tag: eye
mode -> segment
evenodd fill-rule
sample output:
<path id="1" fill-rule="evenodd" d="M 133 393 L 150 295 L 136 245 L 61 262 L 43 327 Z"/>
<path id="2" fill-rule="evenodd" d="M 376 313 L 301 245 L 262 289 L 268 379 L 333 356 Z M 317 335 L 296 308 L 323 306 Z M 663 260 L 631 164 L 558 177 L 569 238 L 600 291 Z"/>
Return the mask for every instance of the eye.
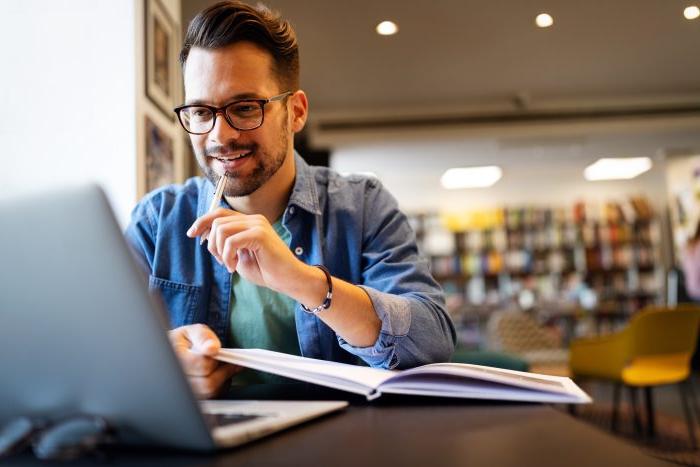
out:
<path id="1" fill-rule="evenodd" d="M 230 108 L 229 106 L 229 111 L 238 116 L 247 116 L 254 115 L 259 112 L 260 108 L 256 102 L 241 102 L 233 104 Z"/>
<path id="2" fill-rule="evenodd" d="M 201 107 L 197 107 L 199 108 L 194 108 L 190 109 L 190 112 L 191 116 L 198 118 L 204 118 L 211 115 L 211 111 L 209 109 Z"/>

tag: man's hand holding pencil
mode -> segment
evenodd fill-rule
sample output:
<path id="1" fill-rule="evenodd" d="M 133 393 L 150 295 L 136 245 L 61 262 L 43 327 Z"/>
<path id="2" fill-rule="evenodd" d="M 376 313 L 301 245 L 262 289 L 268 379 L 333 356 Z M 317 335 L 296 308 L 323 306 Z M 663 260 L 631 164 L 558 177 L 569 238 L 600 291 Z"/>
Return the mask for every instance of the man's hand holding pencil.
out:
<path id="1" fill-rule="evenodd" d="M 200 243 L 208 242 L 207 248 L 217 261 L 224 266 L 232 273 L 236 272 L 247 281 L 291 296 L 295 290 L 290 289 L 291 284 L 298 282 L 298 278 L 303 276 L 302 271 L 310 267 L 298 259 L 290 250 L 287 244 L 281 240 L 268 220 L 262 215 L 247 215 L 228 209 L 218 207 L 224 190 L 226 176 L 224 174 L 217 184 L 216 191 L 208 213 L 198 218 L 188 230 L 187 235 L 192 238 L 200 236 Z"/>

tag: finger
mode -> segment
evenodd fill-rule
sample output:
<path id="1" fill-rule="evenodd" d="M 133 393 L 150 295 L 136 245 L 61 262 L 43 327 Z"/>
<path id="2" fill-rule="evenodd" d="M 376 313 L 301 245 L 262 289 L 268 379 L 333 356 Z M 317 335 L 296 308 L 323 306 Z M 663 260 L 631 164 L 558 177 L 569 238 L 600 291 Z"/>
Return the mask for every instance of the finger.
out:
<path id="1" fill-rule="evenodd" d="M 212 228 L 216 230 L 216 234 L 215 239 L 209 241 L 214 242 L 217 253 L 223 262 L 224 258 L 223 255 L 224 245 L 227 238 L 245 228 L 246 222 L 244 217 L 229 217 L 227 218 L 218 220 Z"/>
<path id="2" fill-rule="evenodd" d="M 197 218 L 187 231 L 187 235 L 192 238 L 199 236 L 205 231 L 209 229 L 213 221 L 217 218 L 242 214 L 232 210 L 222 208 L 218 208 L 213 211 L 208 212 Z"/>
<path id="3" fill-rule="evenodd" d="M 195 324 L 184 327 L 187 337 L 192 344 L 192 351 L 198 354 L 212 357 L 216 355 L 221 348 L 221 342 L 215 333 L 208 326 L 200 324 Z"/>
<path id="4" fill-rule="evenodd" d="M 213 372 L 217 365 L 217 361 L 211 357 L 202 355 L 192 351 L 192 344 L 182 335 L 176 337 L 175 341 L 171 340 L 175 351 L 178 358 L 181 363 L 186 374 L 190 375 L 205 376 Z"/>
<path id="5" fill-rule="evenodd" d="M 218 260 L 220 264 L 224 264 L 223 251 L 224 243 L 229 236 L 241 230 L 245 229 L 247 225 L 246 216 L 235 217 L 231 216 L 223 218 L 218 218 L 213 221 L 208 239 L 209 244 L 208 249 L 213 256 Z"/>
<path id="6" fill-rule="evenodd" d="M 221 364 L 216 369 L 216 370 L 206 377 L 193 377 L 189 378 L 190 383 L 197 397 L 204 398 L 210 398 L 215 396 L 222 388 L 225 382 L 237 373 L 241 371 L 241 367 L 229 364 Z"/>
<path id="7" fill-rule="evenodd" d="M 249 223 L 244 219 L 239 219 L 228 223 L 220 228 L 220 232 L 217 236 L 217 251 L 218 251 L 223 264 L 231 274 L 235 271 L 239 260 L 238 251 L 232 244 L 237 236 L 247 231 L 250 227 Z"/>
<path id="8" fill-rule="evenodd" d="M 229 246 L 228 240 L 224 246 L 224 251 L 222 255 L 223 264 L 228 269 L 229 273 L 233 273 L 236 269 L 239 262 L 238 257 L 239 251 L 236 249 Z"/>
<path id="9" fill-rule="evenodd" d="M 245 236 L 245 232 L 228 237 L 225 241 L 222 254 L 224 264 L 230 272 L 235 271 L 241 259 L 241 254 L 244 250 L 239 249 L 238 246 L 241 242 L 241 236 Z"/>
<path id="10" fill-rule="evenodd" d="M 208 229 L 204 231 L 200 237 L 200 243 L 199 241 L 200 246 L 203 245 L 204 242 L 208 240 L 208 236 L 210 232 Z"/>
<path id="11" fill-rule="evenodd" d="M 222 256 L 226 257 L 226 247 L 233 250 L 248 249 L 246 250 L 258 251 L 264 247 L 264 240 L 265 234 L 263 230 L 257 227 L 252 227 L 230 236 L 226 239 L 222 253 Z"/>
<path id="12" fill-rule="evenodd" d="M 197 324 L 180 327 L 169 332 L 169 337 L 178 357 L 183 365 L 185 372 L 189 375 L 197 375 L 204 376 L 209 374 L 216 368 L 217 364 L 215 360 L 211 357 L 217 353 L 220 348 L 220 342 L 215 334 L 206 326 Z"/>
<path id="13" fill-rule="evenodd" d="M 189 376 L 202 377 L 206 377 L 214 372 L 218 365 L 218 361 L 210 357 L 197 354 L 189 350 L 182 352 L 178 352 L 178 357 L 183 367 L 184 372 Z"/>
<path id="14" fill-rule="evenodd" d="M 217 248 L 217 239 L 220 234 L 219 230 L 219 226 L 223 222 L 222 218 L 216 218 L 211 223 L 209 232 L 207 236 L 207 243 L 208 241 L 207 249 L 217 261 L 220 264 L 222 264 L 221 256 Z"/>
<path id="15" fill-rule="evenodd" d="M 222 262 L 218 251 L 216 247 L 217 230 L 215 224 L 212 224 L 207 237 L 207 249 L 212 256 L 216 259 L 219 264 L 222 264 Z"/>
<path id="16" fill-rule="evenodd" d="M 242 248 L 238 250 L 237 260 L 238 264 L 249 266 L 257 262 L 254 256 L 249 249 Z"/>
<path id="17" fill-rule="evenodd" d="M 168 332 L 168 337 L 170 341 L 172 346 L 177 350 L 187 350 L 191 347 L 191 343 L 186 336 L 186 331 L 185 326 L 173 329 Z"/>
<path id="18" fill-rule="evenodd" d="M 192 238 L 203 235 L 207 231 L 209 230 L 213 218 L 206 218 L 203 216 L 194 221 L 194 222 L 189 228 L 186 233 L 187 236 Z"/>

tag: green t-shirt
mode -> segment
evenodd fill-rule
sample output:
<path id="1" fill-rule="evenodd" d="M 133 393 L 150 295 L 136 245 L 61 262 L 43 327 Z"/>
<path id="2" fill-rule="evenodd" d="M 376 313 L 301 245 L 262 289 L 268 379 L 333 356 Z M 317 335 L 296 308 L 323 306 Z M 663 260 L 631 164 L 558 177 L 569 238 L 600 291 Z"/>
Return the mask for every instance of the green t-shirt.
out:
<path id="1" fill-rule="evenodd" d="M 236 348 L 261 348 L 296 355 L 301 355 L 297 335 L 294 315 L 295 301 L 290 297 L 256 285 L 249 282 L 234 273 L 232 279 L 230 325 L 230 339 L 229 346 Z M 236 385 L 270 382 L 280 383 L 288 380 L 270 374 L 246 369 L 233 378 L 232 383 Z M 273 224 L 274 230 L 286 244 L 290 244 L 292 234 L 282 225 L 281 219 Z"/>

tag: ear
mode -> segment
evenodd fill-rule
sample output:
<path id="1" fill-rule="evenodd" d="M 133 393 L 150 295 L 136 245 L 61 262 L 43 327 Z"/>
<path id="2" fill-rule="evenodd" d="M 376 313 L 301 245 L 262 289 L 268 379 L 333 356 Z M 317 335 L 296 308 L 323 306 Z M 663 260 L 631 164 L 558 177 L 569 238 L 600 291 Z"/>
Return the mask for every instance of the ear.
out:
<path id="1" fill-rule="evenodd" d="M 289 98 L 291 109 L 289 113 L 291 121 L 290 123 L 290 127 L 294 133 L 298 133 L 304 128 L 308 114 L 308 100 L 303 90 L 296 90 Z"/>

